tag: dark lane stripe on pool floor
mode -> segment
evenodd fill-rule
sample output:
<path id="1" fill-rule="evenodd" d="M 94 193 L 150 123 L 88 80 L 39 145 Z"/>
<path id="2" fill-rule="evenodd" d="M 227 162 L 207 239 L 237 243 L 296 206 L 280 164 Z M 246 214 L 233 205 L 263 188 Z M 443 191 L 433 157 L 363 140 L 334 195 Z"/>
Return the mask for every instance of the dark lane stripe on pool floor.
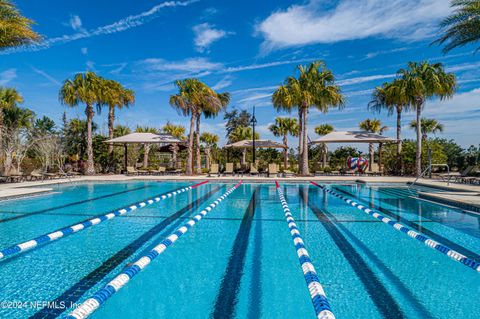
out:
<path id="1" fill-rule="evenodd" d="M 248 206 L 245 212 L 233 244 L 228 262 L 216 300 L 212 315 L 212 317 L 216 319 L 221 318 L 235 318 L 235 308 L 238 301 L 238 294 L 240 287 L 241 281 L 244 271 L 245 258 L 248 247 L 250 233 L 255 212 L 259 197 L 258 192 L 260 186 L 256 186 L 254 190 Z"/>
<path id="2" fill-rule="evenodd" d="M 262 228 L 262 216 L 261 203 L 262 201 L 259 195 L 255 207 L 255 215 L 260 218 L 252 218 L 255 223 L 254 227 L 253 250 L 251 268 L 250 294 L 249 295 L 249 305 L 247 318 L 252 319 L 262 318 L 261 308 L 262 310 L 262 281 L 261 275 L 263 255 L 262 254 L 263 237 Z"/>
<path id="3" fill-rule="evenodd" d="M 336 226 L 362 251 L 390 281 L 412 306 L 415 312 L 418 312 L 419 318 L 426 319 L 434 319 L 434 317 L 416 297 L 408 287 L 402 282 L 400 278 L 384 264 L 382 260 L 373 253 L 363 242 L 341 223 L 338 223 L 336 217 L 328 209 L 324 202 L 321 207 L 321 208 L 325 215 L 335 222 Z"/>
<path id="4" fill-rule="evenodd" d="M 334 187 L 335 190 L 344 194 L 352 198 L 354 198 L 365 206 L 373 208 L 389 216 L 419 232 L 429 236 L 434 240 L 442 244 L 446 245 L 469 258 L 476 260 L 480 260 L 480 255 L 460 245 L 455 243 L 439 234 L 424 227 L 416 223 L 401 217 L 401 216 L 391 211 L 381 207 L 373 206 L 369 204 L 364 200 L 344 190 L 340 189 Z"/>
<path id="5" fill-rule="evenodd" d="M 105 195 L 100 196 L 88 199 L 70 203 L 45 209 L 37 211 L 26 213 L 21 213 L 21 215 L 6 218 L 0 220 L 0 223 L 16 220 L 27 217 L 57 210 L 86 203 L 115 196 L 128 193 L 134 191 L 144 189 L 151 186 L 148 185 L 140 187 L 129 189 L 123 191 Z M 66 213 L 64 216 L 68 216 Z"/>
<path id="6" fill-rule="evenodd" d="M 302 188 L 299 192 L 303 205 L 308 206 L 318 219 L 323 221 L 322 225 L 328 233 L 355 273 L 366 289 L 373 303 L 384 318 L 393 319 L 403 319 L 404 315 L 400 307 L 387 289 L 352 245 L 331 220 L 318 208 L 312 202 L 309 197 L 307 192 Z"/>
<path id="7" fill-rule="evenodd" d="M 220 187 L 215 187 L 205 195 L 174 213 L 164 220 L 150 229 L 112 256 L 98 267 L 69 288 L 56 298 L 48 303 L 59 305 L 63 302 L 67 307 L 77 302 L 85 293 L 108 275 L 112 271 L 123 262 L 130 257 L 140 248 L 153 237 L 161 232 L 168 226 L 184 214 L 195 209 L 202 204 L 219 191 Z M 56 308 L 49 308 L 45 307 L 30 317 L 32 319 L 51 319 L 57 317 L 67 310 L 60 307 Z"/>

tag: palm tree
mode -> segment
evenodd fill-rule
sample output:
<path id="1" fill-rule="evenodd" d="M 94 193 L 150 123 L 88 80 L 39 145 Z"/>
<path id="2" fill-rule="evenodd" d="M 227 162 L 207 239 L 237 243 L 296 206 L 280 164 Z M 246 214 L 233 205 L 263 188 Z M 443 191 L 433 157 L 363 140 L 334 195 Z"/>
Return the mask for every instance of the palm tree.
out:
<path id="1" fill-rule="evenodd" d="M 149 160 L 148 162 L 149 157 L 149 153 L 151 148 L 151 144 L 147 143 L 143 145 L 144 147 L 143 167 L 143 168 L 147 168 L 148 166 Z M 150 127 L 143 127 L 137 126 L 135 132 L 140 133 L 150 133 L 157 134 L 158 132 L 158 130 L 154 128 Z"/>
<path id="2" fill-rule="evenodd" d="M 196 120 L 196 130 L 195 134 L 196 138 L 196 170 L 197 174 L 201 174 L 201 159 L 200 138 L 201 136 L 200 131 L 200 127 L 201 115 L 203 114 L 205 118 L 215 118 L 221 111 L 225 109 L 228 104 L 230 100 L 230 94 L 225 92 L 226 93 L 217 93 L 212 89 L 205 85 L 203 88 L 205 96 L 201 105 L 200 105 Z"/>
<path id="3" fill-rule="evenodd" d="M 308 158 L 308 139 L 307 135 L 308 129 L 308 113 L 310 108 L 314 107 L 324 113 L 328 112 L 330 107 L 343 107 L 345 100 L 342 94 L 339 86 L 335 84 L 335 79 L 333 74 L 330 70 L 326 68 L 325 63 L 321 61 L 316 61 L 307 66 L 298 66 L 299 74 L 298 78 L 292 77 L 287 78 L 284 84 L 279 87 L 274 93 L 272 97 L 272 101 L 275 108 L 290 111 L 294 108 L 298 108 L 300 130 L 299 145 L 299 153 L 301 160 L 300 171 L 302 175 L 309 175 Z"/>
<path id="4" fill-rule="evenodd" d="M 372 100 L 368 103 L 368 108 L 380 113 L 383 110 L 387 110 L 389 116 L 396 113 L 396 129 L 397 147 L 396 151 L 397 159 L 397 168 L 400 174 L 403 174 L 403 163 L 401 155 L 402 151 L 401 126 L 402 112 L 409 110 L 408 98 L 407 98 L 405 90 L 405 82 L 400 79 L 396 79 L 390 83 L 384 83 L 381 87 L 377 87 L 372 95 Z"/>
<path id="5" fill-rule="evenodd" d="M 249 140 L 253 139 L 253 131 L 251 127 L 238 126 L 234 131 L 233 130 L 229 136 L 229 141 L 233 142 L 232 143 L 244 140 Z M 247 149 L 245 148 L 243 149 L 242 150 L 242 160 L 241 164 L 244 165 L 246 164 L 246 155 Z M 260 136 L 258 132 L 255 132 L 255 139 L 260 139 Z"/>
<path id="6" fill-rule="evenodd" d="M 293 118 L 289 118 L 277 117 L 275 120 L 275 124 L 270 125 L 269 129 L 275 137 L 283 137 L 284 151 L 284 168 L 287 169 L 289 164 L 288 163 L 288 149 L 289 151 L 288 142 L 288 135 L 297 136 L 299 135 L 299 126 L 297 120 Z"/>
<path id="7" fill-rule="evenodd" d="M 464 46 L 476 42 L 480 40 L 480 0 L 453 0 L 451 6 L 455 9 L 453 14 L 443 20 L 441 24 L 444 34 L 437 40 L 434 43 L 441 45 L 445 44 L 443 51 L 447 53 L 455 48 Z"/>
<path id="8" fill-rule="evenodd" d="M 184 127 L 180 125 L 175 125 L 169 122 L 167 122 L 167 124 L 163 126 L 162 131 L 163 129 L 163 132 L 167 133 L 181 140 L 185 140 L 186 138 L 184 134 L 185 134 L 185 127 Z M 173 143 L 172 148 L 172 163 L 174 168 L 177 168 L 177 161 L 178 145 Z"/>
<path id="9" fill-rule="evenodd" d="M 31 28 L 33 21 L 22 16 L 16 7 L 8 0 L 0 0 L 0 50 L 3 49 L 25 45 L 34 44 L 40 40 L 40 35 L 33 31 Z"/>
<path id="10" fill-rule="evenodd" d="M 73 79 L 66 80 L 60 90 L 59 98 L 61 103 L 73 107 L 77 106 L 81 103 L 85 103 L 86 105 L 85 113 L 87 117 L 87 165 L 86 174 L 91 175 L 95 174 L 95 170 L 93 157 L 92 136 L 92 127 L 94 112 L 93 105 L 100 105 L 102 102 L 101 95 L 102 97 L 102 83 L 103 79 L 92 72 L 87 72 L 85 73 L 79 73 L 75 75 Z"/>
<path id="11" fill-rule="evenodd" d="M 428 98 L 438 97 L 441 100 L 452 97 L 456 90 L 456 78 L 454 74 L 445 72 L 443 64 L 439 63 L 431 64 L 427 62 L 415 63 L 417 62 L 409 62 L 407 69 L 402 69 L 397 72 L 404 83 L 405 87 L 405 95 L 407 96 L 408 104 L 416 110 L 416 119 L 417 123 L 416 132 L 417 136 L 416 157 L 416 173 L 419 177 L 422 172 L 422 138 L 420 122 L 422 109 L 423 109 Z"/>
<path id="12" fill-rule="evenodd" d="M 316 127 L 315 128 L 315 133 L 321 136 L 327 135 L 328 134 L 334 131 L 334 127 L 332 125 L 328 124 L 323 124 Z M 326 143 L 322 143 L 322 148 L 323 158 L 322 163 L 323 168 L 327 167 L 326 166 L 328 151 L 328 147 Z"/>
<path id="13" fill-rule="evenodd" d="M 443 124 L 434 119 L 422 118 L 421 120 L 421 124 L 422 140 L 425 141 L 428 139 L 428 134 L 435 134 L 439 132 L 443 132 L 444 128 Z M 414 119 L 410 124 L 410 128 L 415 129 L 416 129 L 417 125 L 416 121 Z"/>
<path id="14" fill-rule="evenodd" d="M 109 139 L 113 139 L 114 135 L 115 108 L 120 109 L 124 107 L 129 107 L 135 103 L 135 95 L 134 91 L 125 88 L 119 83 L 113 80 L 108 80 L 106 79 L 102 81 L 101 92 L 102 104 L 106 105 L 109 108 L 108 121 Z M 113 171 L 114 167 L 114 148 L 113 144 L 108 144 L 108 153 L 109 171 Z"/>
<path id="15" fill-rule="evenodd" d="M 207 169 L 210 169 L 211 157 L 211 150 L 212 148 L 217 146 L 217 144 L 219 141 L 219 136 L 215 134 L 204 132 L 200 137 L 201 142 L 204 143 L 206 156 L 206 165 Z"/>
<path id="16" fill-rule="evenodd" d="M 368 132 L 372 133 L 383 134 L 383 132 L 387 130 L 389 128 L 386 126 L 382 126 L 382 124 L 381 120 L 377 119 L 367 119 L 359 123 L 359 128 Z M 372 171 L 372 165 L 374 162 L 374 145 L 373 143 L 369 143 L 369 159 L 370 163 L 369 167 L 369 171 Z M 382 145 L 380 142 L 379 149 L 379 166 L 381 169 L 381 161 Z"/>
<path id="17" fill-rule="evenodd" d="M 4 110 L 12 108 L 17 107 L 18 104 L 23 103 L 23 98 L 19 92 L 16 89 L 12 88 L 0 87 L 0 155 L 2 152 L 2 147 L 4 124 Z"/>

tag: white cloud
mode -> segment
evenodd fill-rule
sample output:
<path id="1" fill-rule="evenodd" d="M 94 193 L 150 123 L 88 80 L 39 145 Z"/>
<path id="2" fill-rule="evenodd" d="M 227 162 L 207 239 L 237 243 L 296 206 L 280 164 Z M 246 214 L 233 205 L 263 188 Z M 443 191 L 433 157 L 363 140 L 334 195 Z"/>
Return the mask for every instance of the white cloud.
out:
<path id="1" fill-rule="evenodd" d="M 50 83 L 56 85 L 56 86 L 60 86 L 61 84 L 61 82 L 56 79 L 42 70 L 36 68 L 32 66 L 31 69 L 36 73 L 42 76 L 47 79 Z"/>
<path id="2" fill-rule="evenodd" d="M 310 0 L 307 4 L 293 5 L 286 10 L 274 12 L 263 21 L 256 26 L 256 31 L 264 37 L 263 49 L 265 50 L 318 43 L 329 43 L 373 37 L 393 38 L 405 40 L 413 40 L 422 39 L 431 35 L 436 30 L 438 21 L 450 13 L 450 0 L 341 0 L 334 6 L 327 7 L 327 2 L 322 0 Z"/>
<path id="3" fill-rule="evenodd" d="M 70 27 L 75 31 L 80 31 L 84 32 L 85 31 L 82 27 L 82 23 L 81 18 L 77 15 L 71 15 L 69 23 Z"/>
<path id="4" fill-rule="evenodd" d="M 230 86 L 233 82 L 231 76 L 226 76 L 223 78 L 212 87 L 212 89 L 216 90 L 220 90 Z"/>
<path id="5" fill-rule="evenodd" d="M 113 23 L 95 28 L 90 30 L 80 30 L 76 33 L 52 38 L 46 40 L 37 45 L 10 49 L 2 51 L 1 54 L 8 54 L 21 51 L 36 51 L 46 49 L 57 44 L 62 44 L 78 40 L 102 35 L 106 35 L 125 31 L 132 28 L 140 26 L 158 17 L 158 13 L 164 8 L 171 7 L 184 7 L 199 1 L 197 0 L 190 0 L 188 1 L 166 1 L 155 6 L 148 10 L 135 15 L 131 15 L 124 18 Z M 81 27 L 81 21 L 79 17 L 77 21 L 70 21 L 70 26 L 74 27 Z"/>
<path id="6" fill-rule="evenodd" d="M 298 63 L 309 62 L 313 61 L 315 59 L 299 59 L 295 60 L 291 60 L 277 61 L 258 64 L 254 64 L 241 66 L 231 67 L 226 68 L 223 72 L 230 73 L 245 71 L 252 70 L 261 69 L 278 66 Z"/>
<path id="7" fill-rule="evenodd" d="M 9 83 L 17 77 L 16 69 L 12 68 L 4 71 L 0 72 L 0 85 L 3 86 Z"/>
<path id="8" fill-rule="evenodd" d="M 250 102 L 262 100 L 269 99 L 271 99 L 272 94 L 271 93 L 267 94 L 264 94 L 258 93 L 242 99 L 238 102 L 243 104 L 246 102 Z"/>
<path id="9" fill-rule="evenodd" d="M 373 75 L 369 76 L 357 77 L 341 80 L 338 81 L 337 84 L 343 86 L 351 85 L 368 82 L 376 80 L 383 79 L 393 78 L 397 75 L 395 74 L 382 74 L 378 75 Z"/>
<path id="10" fill-rule="evenodd" d="M 88 53 L 88 48 L 84 47 L 82 48 L 81 49 L 81 53 L 85 55 L 89 54 Z"/>
<path id="11" fill-rule="evenodd" d="M 194 39 L 194 43 L 197 51 L 202 52 L 206 51 L 210 46 L 210 45 L 219 40 L 232 34 L 232 33 L 224 30 L 218 29 L 208 23 L 201 23 L 203 24 L 195 25 L 192 29 L 195 35 Z"/>
<path id="12" fill-rule="evenodd" d="M 191 72 L 193 73 L 198 72 L 218 70 L 223 68 L 223 64 L 219 63 L 211 62 L 205 58 L 189 58 L 184 60 L 178 61 L 169 61 L 159 58 L 152 58 L 141 61 L 150 71 L 174 71 Z"/>
<path id="13" fill-rule="evenodd" d="M 441 118 L 454 116 L 465 115 L 473 115 L 473 112 L 477 112 L 477 121 L 480 116 L 480 88 L 477 88 L 470 91 L 456 94 L 450 99 L 442 101 L 438 100 L 429 101 L 426 105 L 423 113 L 425 116 L 429 116 L 437 118 Z M 467 131 L 474 128 L 470 127 L 471 128 L 465 128 Z M 473 134 L 473 131 L 468 133 Z M 475 127 L 479 127 L 477 124 Z"/>

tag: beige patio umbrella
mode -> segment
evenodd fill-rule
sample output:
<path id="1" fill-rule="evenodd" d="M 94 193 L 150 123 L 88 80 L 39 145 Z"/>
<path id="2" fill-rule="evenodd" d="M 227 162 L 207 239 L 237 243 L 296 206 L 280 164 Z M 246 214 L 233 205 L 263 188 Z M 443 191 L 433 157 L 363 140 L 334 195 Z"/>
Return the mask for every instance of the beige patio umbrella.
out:
<path id="1" fill-rule="evenodd" d="M 225 148 L 241 148 L 242 150 L 242 164 L 245 164 L 246 160 L 246 150 L 249 148 L 253 148 L 253 140 L 243 140 L 241 141 L 240 141 L 225 145 Z M 284 149 L 285 145 L 284 144 L 269 140 L 264 140 L 260 139 L 260 140 L 255 139 L 255 148 L 280 148 Z"/>

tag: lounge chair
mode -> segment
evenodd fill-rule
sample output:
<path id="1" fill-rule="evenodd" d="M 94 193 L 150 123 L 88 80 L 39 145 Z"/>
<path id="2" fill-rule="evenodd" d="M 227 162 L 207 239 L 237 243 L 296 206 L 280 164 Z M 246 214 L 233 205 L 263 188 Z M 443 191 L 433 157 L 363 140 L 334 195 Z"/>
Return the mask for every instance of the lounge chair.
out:
<path id="1" fill-rule="evenodd" d="M 370 175 L 376 176 L 381 175 L 384 173 L 379 169 L 379 165 L 376 163 L 371 163 L 372 170 L 370 171 L 368 168 L 365 172 L 365 174 Z"/>
<path id="2" fill-rule="evenodd" d="M 226 175 L 228 174 L 233 175 L 234 171 L 234 167 L 233 163 L 226 163 L 226 167 L 224 172 L 222 173 L 225 175 Z"/>
<path id="3" fill-rule="evenodd" d="M 471 165 L 461 172 L 451 172 L 450 174 L 446 173 L 437 175 L 443 180 L 441 181 L 450 182 L 453 178 L 455 182 L 466 183 L 464 182 L 469 182 L 469 180 L 468 176 L 474 172 L 476 167 L 473 165 Z"/>
<path id="4" fill-rule="evenodd" d="M 219 165 L 217 164 L 211 164 L 210 166 L 210 170 L 208 174 L 208 176 L 217 175 L 217 176 L 221 175 L 219 173 Z"/>
<path id="5" fill-rule="evenodd" d="M 140 173 L 132 166 L 127 166 L 126 176 L 127 175 L 137 175 Z"/>
<path id="6" fill-rule="evenodd" d="M 283 171 L 283 177 L 294 177 L 295 175 L 296 174 L 292 171 L 287 169 Z"/>
<path id="7" fill-rule="evenodd" d="M 160 166 L 156 169 L 150 169 L 149 172 L 150 174 L 157 175 L 164 175 L 166 171 L 166 167 L 162 166 Z"/>
<path id="8" fill-rule="evenodd" d="M 250 172 L 248 172 L 252 175 L 258 175 L 259 173 L 258 168 L 257 170 L 256 164 L 252 163 L 250 165 Z"/>
<path id="9" fill-rule="evenodd" d="M 269 164 L 268 167 L 268 177 L 270 177 L 270 175 L 274 175 L 277 176 L 278 174 L 278 165 L 276 164 Z"/>
<path id="10" fill-rule="evenodd" d="M 29 175 L 27 178 L 27 180 L 34 181 L 38 180 L 42 180 L 44 179 L 44 175 L 42 174 L 40 170 L 33 170 Z"/>

